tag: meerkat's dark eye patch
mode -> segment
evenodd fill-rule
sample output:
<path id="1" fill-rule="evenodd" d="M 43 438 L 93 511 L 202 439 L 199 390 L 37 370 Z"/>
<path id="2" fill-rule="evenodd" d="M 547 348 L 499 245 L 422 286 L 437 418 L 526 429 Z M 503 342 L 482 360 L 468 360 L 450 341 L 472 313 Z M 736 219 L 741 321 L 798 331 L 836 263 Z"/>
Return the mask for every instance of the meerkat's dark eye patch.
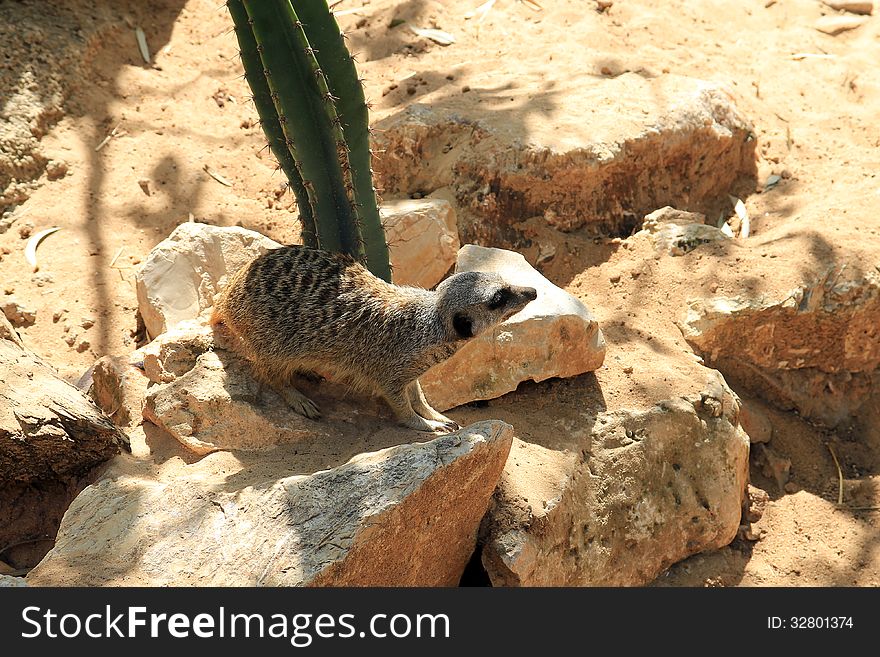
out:
<path id="1" fill-rule="evenodd" d="M 487 308 L 490 310 L 496 310 L 504 306 L 509 301 L 511 294 L 511 290 L 505 287 L 497 290 L 487 304 Z"/>
<path id="2" fill-rule="evenodd" d="M 456 313 L 453 318 L 453 328 L 461 339 L 466 339 L 474 337 L 473 328 L 473 322 L 471 317 L 464 313 Z"/>

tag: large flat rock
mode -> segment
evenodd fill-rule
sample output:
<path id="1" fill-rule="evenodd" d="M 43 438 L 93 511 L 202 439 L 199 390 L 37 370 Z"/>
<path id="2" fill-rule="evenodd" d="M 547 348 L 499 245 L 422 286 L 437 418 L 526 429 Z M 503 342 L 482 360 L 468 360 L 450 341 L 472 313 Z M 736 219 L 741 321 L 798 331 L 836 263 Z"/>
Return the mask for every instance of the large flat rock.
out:
<path id="1" fill-rule="evenodd" d="M 336 467 L 298 474 L 296 451 L 270 453 L 256 459 L 221 451 L 163 476 L 146 467 L 120 471 L 88 488 L 74 501 L 63 520 L 55 547 L 28 576 L 28 585 L 261 586 L 343 585 L 350 586 L 456 586 L 474 549 L 478 528 L 510 449 L 513 429 L 502 422 L 486 421 L 435 439 L 361 454 Z"/>

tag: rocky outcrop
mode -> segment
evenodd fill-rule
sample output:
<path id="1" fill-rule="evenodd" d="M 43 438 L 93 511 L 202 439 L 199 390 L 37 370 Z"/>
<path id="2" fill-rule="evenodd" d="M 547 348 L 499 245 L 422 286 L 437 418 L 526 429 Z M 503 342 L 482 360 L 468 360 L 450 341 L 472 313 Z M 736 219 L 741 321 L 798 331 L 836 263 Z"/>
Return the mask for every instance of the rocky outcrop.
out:
<path id="1" fill-rule="evenodd" d="M 512 428 L 502 422 L 487 421 L 431 440 L 361 454 L 337 466 L 296 474 L 305 463 L 295 450 L 281 448 L 275 453 L 257 460 L 221 451 L 163 476 L 147 468 L 116 474 L 86 489 L 72 504 L 60 528 L 56 546 L 28 576 L 28 585 L 303 586 L 307 585 L 456 586 L 474 548 L 478 527 L 511 447 Z"/>
<path id="2" fill-rule="evenodd" d="M 876 389 L 880 364 L 880 275 L 870 271 L 860 276 L 850 276 L 841 269 L 833 268 L 819 282 L 794 289 L 784 298 L 721 297 L 691 300 L 681 328 L 685 338 L 711 366 L 718 368 L 731 382 L 783 408 L 796 408 L 801 415 L 833 427 L 852 421 Z"/>
<path id="3" fill-rule="evenodd" d="M 550 282 L 528 264 L 523 256 L 510 251 L 467 245 L 460 250 L 455 271 L 496 271 L 512 284 L 533 287 L 538 291 L 538 297 L 523 310 L 493 330 L 470 341 L 448 360 L 435 366 L 420 379 L 428 400 L 438 409 L 445 410 L 471 401 L 491 399 L 515 390 L 520 383 L 529 380 L 538 382 L 554 377 L 569 377 L 595 370 L 602 365 L 605 355 L 605 342 L 594 316 L 579 300 Z"/>
<path id="4" fill-rule="evenodd" d="M 565 435 L 541 435 L 540 444 L 516 440 L 484 526 L 483 564 L 494 586 L 627 586 L 647 584 L 671 564 L 698 552 L 720 548 L 736 536 L 748 475 L 749 440 L 738 426 L 739 402 L 716 372 L 701 368 L 694 373 L 705 378 L 704 390 L 657 401 L 654 406 L 622 408 L 601 412 L 587 399 L 579 414 L 595 418 L 560 419 Z"/>
<path id="5" fill-rule="evenodd" d="M 82 480 L 96 467 L 120 451 L 127 443 L 127 438 L 80 390 L 61 379 L 35 355 L 25 350 L 4 316 L 0 313 L 0 337 L 0 353 L 0 546 L 21 546 L 16 553 L 5 552 L 3 556 L 21 567 L 32 565 L 45 551 L 51 541 L 65 507 L 83 484 Z"/>
<path id="6" fill-rule="evenodd" d="M 728 92 L 710 83 L 674 75 L 651 77 L 625 73 L 596 85 L 584 85 L 575 76 L 556 88 L 554 107 L 535 112 L 535 121 L 510 121 L 504 111 L 463 115 L 415 104 L 379 123 L 377 142 L 384 155 L 377 161 L 377 176 L 386 196 L 431 192 L 449 186 L 458 202 L 459 235 L 464 242 L 512 246 L 521 242 L 513 224 L 534 217 L 542 217 L 548 225 L 566 232 L 588 226 L 614 234 L 629 234 L 645 214 L 665 205 L 684 207 L 713 216 L 728 203 L 726 195 L 739 179 L 755 177 L 755 140 L 750 123 L 741 115 Z M 543 119 L 552 110 L 552 120 Z"/>

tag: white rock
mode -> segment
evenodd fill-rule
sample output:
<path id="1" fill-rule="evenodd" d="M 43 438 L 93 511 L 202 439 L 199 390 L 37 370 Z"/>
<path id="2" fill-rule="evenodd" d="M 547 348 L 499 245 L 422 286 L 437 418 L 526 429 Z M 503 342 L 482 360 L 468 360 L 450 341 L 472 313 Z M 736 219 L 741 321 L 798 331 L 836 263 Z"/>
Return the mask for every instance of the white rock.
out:
<path id="1" fill-rule="evenodd" d="M 455 212 L 451 204 L 443 199 L 385 201 L 380 210 L 389 246 L 395 284 L 410 285 L 430 289 L 439 282 L 455 263 L 459 242 Z"/>
<path id="2" fill-rule="evenodd" d="M 0 588 L 7 587 L 26 587 L 28 582 L 22 577 L 17 577 L 6 575 L 0 574 Z"/>
<path id="3" fill-rule="evenodd" d="M 682 256 L 703 244 L 730 239 L 726 234 L 717 228 L 704 224 L 705 216 L 701 214 L 681 211 L 667 206 L 646 216 L 643 223 L 643 230 L 650 234 L 656 252 L 676 256 Z"/>
<path id="4" fill-rule="evenodd" d="M 512 391 L 523 381 L 532 380 L 538 382 L 554 377 L 569 377 L 595 370 L 602 365 L 605 354 L 605 342 L 594 316 L 578 299 L 554 285 L 528 264 L 520 253 L 466 244 L 459 252 L 456 271 L 497 271 L 513 284 L 534 287 L 539 296 L 522 311 L 492 331 L 470 341 L 451 358 L 428 371 L 420 380 L 427 397 L 434 407 L 443 410 L 476 400 L 492 399 Z"/>
<path id="5" fill-rule="evenodd" d="M 868 19 L 866 16 L 857 16 L 844 14 L 842 15 L 824 16 L 817 20 L 815 27 L 819 31 L 834 36 L 846 31 L 852 30 L 857 28 L 864 24 Z"/>
<path id="6" fill-rule="evenodd" d="M 138 303 L 149 337 L 153 338 L 184 320 L 193 319 L 212 304 L 213 297 L 225 284 L 227 277 L 256 256 L 281 245 L 258 233 L 238 227 L 218 227 L 188 221 L 178 226 L 169 237 L 153 248 L 136 275 Z"/>
<path id="7" fill-rule="evenodd" d="M 332 468 L 301 473 L 295 452 L 273 453 L 244 463 L 231 453 L 216 453 L 164 475 L 147 468 L 134 473 L 120 472 L 87 488 L 72 504 L 63 519 L 54 548 L 26 578 L 30 586 L 78 585 L 205 586 L 455 586 L 475 547 L 477 531 L 508 454 L 512 438 L 511 426 L 490 420 L 429 441 L 400 445 L 360 455 Z"/>

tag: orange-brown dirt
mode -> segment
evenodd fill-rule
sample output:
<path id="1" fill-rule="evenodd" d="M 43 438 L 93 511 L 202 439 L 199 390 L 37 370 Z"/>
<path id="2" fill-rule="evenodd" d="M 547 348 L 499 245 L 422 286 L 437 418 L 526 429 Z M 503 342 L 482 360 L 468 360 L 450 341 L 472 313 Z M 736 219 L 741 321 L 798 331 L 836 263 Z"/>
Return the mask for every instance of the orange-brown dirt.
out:
<path id="1" fill-rule="evenodd" d="M 753 222 L 750 239 L 726 247 L 706 245 L 683 257 L 655 259 L 647 244 L 582 230 L 563 234 L 540 224 L 533 229 L 556 247 L 556 256 L 543 265 L 543 274 L 583 300 L 597 315 L 609 345 L 606 364 L 596 375 L 600 386 L 637 399 L 651 397 L 650 382 L 664 372 L 644 359 L 678 357 L 691 351 L 677 328 L 690 297 L 761 295 L 781 299 L 787 291 L 845 263 L 849 276 L 880 268 L 880 71 L 880 16 L 872 16 L 858 29 L 830 37 L 813 28 L 820 15 L 833 13 L 818 0 L 667 2 L 618 0 L 602 12 L 589 0 L 542 0 L 542 12 L 515 0 L 498 0 L 483 20 L 465 17 L 480 1 L 342 0 L 340 21 L 359 60 L 376 122 L 415 101 L 479 114 L 498 113 L 521 129 L 553 130 L 555 90 L 563 80 L 598 86 L 629 71 L 651 76 L 684 75 L 724 84 L 753 125 L 758 139 L 757 190 L 774 173 L 782 178 L 772 191 L 740 190 Z M 241 71 L 229 16 L 219 0 L 154 0 L 101 11 L 102 26 L 79 67 L 71 70 L 64 116 L 47 131 L 40 148 L 45 158 L 68 163 L 67 175 L 42 182 L 18 210 L 22 217 L 0 239 L 0 300 L 11 295 L 37 311 L 36 324 L 19 330 L 26 345 L 74 381 L 100 356 L 126 354 L 135 347 L 137 329 L 134 272 L 151 248 L 189 217 L 215 225 L 244 225 L 281 242 L 297 242 L 296 208 L 265 146 Z M 753 508 L 763 507 L 763 516 L 728 548 L 682 561 L 656 580 L 656 585 L 880 585 L 880 433 L 876 426 L 855 434 L 812 426 L 792 411 L 777 410 L 737 389 L 746 402 L 764 410 L 773 427 L 772 441 L 752 452 Z M 567 385 L 552 382 L 521 385 L 521 391 L 491 406 L 500 412 L 529 403 L 530 426 L 552 426 L 560 403 L 578 403 Z M 39 248 L 40 272 L 34 276 L 22 257 L 27 233 L 60 226 Z M 391 23 L 393 18 L 454 33 L 457 43 L 444 47 Z M 143 27 L 153 56 L 151 65 L 141 61 L 133 26 Z M 844 477 L 845 507 L 837 507 L 838 471 L 826 442 L 836 450 Z M 787 482 L 779 460 L 790 459 Z M 65 4 L 92 7 L 86 0 Z"/>

